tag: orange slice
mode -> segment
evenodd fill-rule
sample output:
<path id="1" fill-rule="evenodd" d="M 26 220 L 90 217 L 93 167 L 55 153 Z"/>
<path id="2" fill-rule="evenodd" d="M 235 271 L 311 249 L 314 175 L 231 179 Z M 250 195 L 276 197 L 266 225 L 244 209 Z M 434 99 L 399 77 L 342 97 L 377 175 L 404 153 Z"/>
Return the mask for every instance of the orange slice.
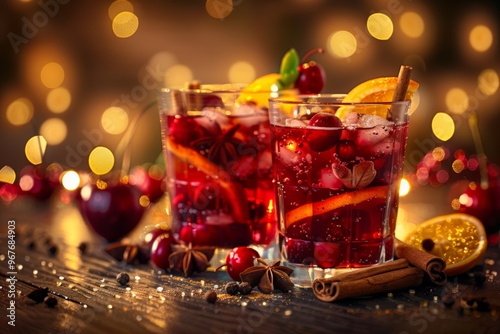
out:
<path id="1" fill-rule="evenodd" d="M 272 91 L 276 92 L 278 89 L 277 83 L 281 76 L 280 74 L 276 73 L 271 73 L 260 77 L 256 79 L 251 83 L 243 89 L 240 95 L 237 100 L 240 103 L 246 103 L 251 102 L 256 104 L 260 107 L 264 106 L 268 107 L 268 100 Z"/>
<path id="2" fill-rule="evenodd" d="M 304 204 L 288 212 L 285 219 L 287 227 L 303 219 L 309 218 L 316 215 L 321 215 L 346 206 L 358 205 L 366 201 L 380 199 L 386 199 L 389 192 L 389 186 L 377 186 L 344 193 L 329 198 L 323 201 Z"/>
<path id="3" fill-rule="evenodd" d="M 356 86 L 344 97 L 343 101 L 344 103 L 377 102 L 392 102 L 398 79 L 397 77 L 381 77 L 366 81 Z M 353 110 L 353 107 L 343 107 L 338 110 L 336 115 L 343 121 L 350 111 L 354 111 L 361 113 L 367 113 L 385 118 L 387 118 L 387 106 L 381 106 L 379 107 L 370 108 L 369 112 L 365 111 L 361 108 Z M 411 100 L 413 94 L 417 91 L 419 84 L 413 80 L 410 81 L 406 95 L 405 100 Z"/>
<path id="4" fill-rule="evenodd" d="M 168 151 L 174 154 L 181 159 L 193 165 L 206 174 L 212 177 L 212 179 L 220 185 L 232 207 L 232 215 L 236 222 L 241 223 L 247 222 L 249 215 L 248 210 L 248 206 L 244 188 L 239 184 L 230 180 L 230 175 L 225 171 L 201 155 L 196 151 L 178 144 L 170 138 L 167 138 L 166 145 Z"/>
<path id="5" fill-rule="evenodd" d="M 426 239 L 431 239 L 434 243 L 434 248 L 428 252 L 445 259 L 446 264 L 445 273 L 449 276 L 457 275 L 465 272 L 471 269 L 481 260 L 485 253 L 487 246 L 487 236 L 482 223 L 476 217 L 460 213 L 455 213 L 436 217 L 418 225 L 414 231 L 407 235 L 404 241 L 410 245 L 423 250 L 422 241 Z"/>

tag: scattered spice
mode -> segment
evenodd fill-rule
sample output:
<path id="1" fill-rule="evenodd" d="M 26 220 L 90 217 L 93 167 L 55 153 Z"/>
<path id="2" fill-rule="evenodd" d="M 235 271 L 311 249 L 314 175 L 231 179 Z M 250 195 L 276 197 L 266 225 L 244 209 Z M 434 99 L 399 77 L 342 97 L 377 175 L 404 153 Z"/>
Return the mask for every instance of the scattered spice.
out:
<path id="1" fill-rule="evenodd" d="M 120 242 L 117 242 L 109 244 L 104 250 L 104 251 L 114 259 L 119 262 L 124 261 L 128 264 L 136 265 L 143 264 L 147 264 L 149 261 L 149 251 L 146 245 L 142 245 L 132 244 Z"/>
<path id="2" fill-rule="evenodd" d="M 215 304 L 218 297 L 216 292 L 212 290 L 210 290 L 206 292 L 204 296 L 205 299 L 208 303 Z"/>
<path id="3" fill-rule="evenodd" d="M 280 265 L 281 261 L 276 261 L 274 264 L 270 265 L 264 260 L 259 258 L 255 260 L 260 264 L 251 267 L 242 272 L 240 275 L 242 282 L 247 282 L 253 287 L 257 286 L 260 291 L 264 293 L 270 293 L 275 290 L 278 289 L 283 292 L 287 292 L 293 288 L 294 284 L 289 276 L 293 271 L 293 269 Z"/>
<path id="4" fill-rule="evenodd" d="M 47 297 L 44 299 L 44 303 L 49 307 L 54 308 L 58 303 L 57 299 L 54 297 Z"/>
<path id="5" fill-rule="evenodd" d="M 246 295 L 250 294 L 253 289 L 252 285 L 247 282 L 242 282 L 242 283 L 238 285 L 238 292 L 242 295 Z"/>
<path id="6" fill-rule="evenodd" d="M 48 288 L 46 287 L 44 288 L 40 288 L 33 291 L 27 295 L 27 297 L 38 303 L 39 303 L 43 302 L 46 297 L 48 296 Z"/>
<path id="7" fill-rule="evenodd" d="M 170 269 L 182 271 L 186 277 L 190 276 L 194 272 L 203 272 L 208 268 L 209 262 L 213 256 L 215 249 L 214 247 L 198 246 L 193 247 L 191 243 L 187 246 L 184 244 L 172 245 L 173 251 L 169 258 Z"/>
<path id="8" fill-rule="evenodd" d="M 58 247 L 54 244 L 53 244 L 49 246 L 48 250 L 49 254 L 53 256 L 57 254 L 58 250 Z"/>
<path id="9" fill-rule="evenodd" d="M 228 282 L 225 286 L 225 291 L 230 295 L 234 295 L 238 294 L 239 290 L 239 284 L 235 282 Z"/>
<path id="10" fill-rule="evenodd" d="M 118 274 L 116 278 L 117 282 L 121 284 L 119 285 L 125 286 L 129 283 L 130 279 L 129 275 L 126 273 L 122 272 Z"/>
<path id="11" fill-rule="evenodd" d="M 431 239 L 427 238 L 422 240 L 422 247 L 425 251 L 429 252 L 433 250 L 435 246 L 435 242 Z"/>

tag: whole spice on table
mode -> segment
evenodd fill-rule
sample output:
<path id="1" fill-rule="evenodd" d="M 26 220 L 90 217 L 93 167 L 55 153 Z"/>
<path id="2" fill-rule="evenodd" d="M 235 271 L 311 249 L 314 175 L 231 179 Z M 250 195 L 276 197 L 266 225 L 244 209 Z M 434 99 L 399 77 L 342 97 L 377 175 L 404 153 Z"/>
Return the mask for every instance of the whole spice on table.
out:
<path id="1" fill-rule="evenodd" d="M 179 244 L 177 245 L 172 245 L 173 251 L 169 258 L 170 268 L 175 270 L 182 271 L 186 277 L 190 276 L 194 272 L 203 272 L 208 268 L 209 262 L 213 256 L 215 249 L 214 247 L 197 246 L 193 247 L 192 244 L 187 245 L 183 244 Z"/>
<path id="2" fill-rule="evenodd" d="M 215 303 L 218 298 L 216 291 L 210 290 L 206 292 L 204 296 L 205 299 L 208 303 L 215 304 Z"/>
<path id="3" fill-rule="evenodd" d="M 47 306 L 52 308 L 56 306 L 58 303 L 57 299 L 54 297 L 46 297 L 44 300 L 44 302 Z"/>
<path id="4" fill-rule="evenodd" d="M 242 272 L 240 275 L 242 282 L 246 282 L 250 284 L 252 288 L 257 286 L 260 291 L 268 294 L 277 289 L 281 290 L 283 292 L 287 292 L 293 288 L 294 284 L 289 277 L 293 271 L 291 268 L 280 265 L 280 261 L 276 261 L 274 264 L 270 265 L 264 260 L 260 258 L 256 259 L 259 264 L 251 267 Z"/>
<path id="5" fill-rule="evenodd" d="M 33 291 L 27 295 L 27 297 L 36 302 L 39 303 L 43 302 L 44 300 L 48 295 L 48 288 L 46 287 L 44 288 L 39 288 Z"/>
<path id="6" fill-rule="evenodd" d="M 225 286 L 225 291 L 230 295 L 234 295 L 238 294 L 239 290 L 239 284 L 235 282 L 228 282 Z"/>
<path id="7" fill-rule="evenodd" d="M 129 275 L 126 273 L 122 273 L 124 272 L 120 273 L 119 273 L 116 278 L 117 281 L 120 285 L 125 286 L 129 283 L 130 279 Z"/>

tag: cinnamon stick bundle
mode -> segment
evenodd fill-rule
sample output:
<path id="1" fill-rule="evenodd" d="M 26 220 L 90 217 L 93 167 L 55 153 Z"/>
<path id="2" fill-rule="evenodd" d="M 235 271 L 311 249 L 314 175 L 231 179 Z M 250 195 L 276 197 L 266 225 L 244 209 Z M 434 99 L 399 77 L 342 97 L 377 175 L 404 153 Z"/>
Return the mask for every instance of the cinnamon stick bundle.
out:
<path id="1" fill-rule="evenodd" d="M 336 277 L 315 279 L 312 286 L 314 295 L 319 299 L 326 302 L 331 302 L 347 298 L 375 294 L 417 286 L 422 283 L 424 275 L 424 271 L 419 268 L 410 266 L 406 259 L 400 259 L 382 264 L 337 275 Z"/>
<path id="2" fill-rule="evenodd" d="M 444 272 L 446 265 L 445 261 L 441 258 L 428 253 L 411 246 L 397 239 L 396 240 L 395 247 L 396 257 L 406 259 L 410 264 L 423 270 L 427 273 L 427 278 L 433 283 L 439 285 L 444 284 L 447 279 L 446 275 Z"/>

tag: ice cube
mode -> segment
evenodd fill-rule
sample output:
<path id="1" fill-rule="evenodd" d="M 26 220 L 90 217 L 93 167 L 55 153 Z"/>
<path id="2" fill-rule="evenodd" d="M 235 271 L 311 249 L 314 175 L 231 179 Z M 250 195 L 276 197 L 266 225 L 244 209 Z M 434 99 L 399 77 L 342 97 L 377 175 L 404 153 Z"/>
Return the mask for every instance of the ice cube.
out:
<path id="1" fill-rule="evenodd" d="M 354 112 L 349 112 L 346 116 L 344 120 L 344 125 L 347 127 L 355 125 L 357 125 L 358 121 L 358 113 Z"/>
<path id="2" fill-rule="evenodd" d="M 375 115 L 359 114 L 358 117 L 357 123 L 358 127 L 365 128 L 372 128 L 378 126 L 386 126 L 394 123 L 386 119 Z"/>
<path id="3" fill-rule="evenodd" d="M 307 126 L 305 122 L 301 120 L 297 119 L 286 119 L 285 121 L 285 125 L 289 127 L 300 128 L 302 128 Z"/>

